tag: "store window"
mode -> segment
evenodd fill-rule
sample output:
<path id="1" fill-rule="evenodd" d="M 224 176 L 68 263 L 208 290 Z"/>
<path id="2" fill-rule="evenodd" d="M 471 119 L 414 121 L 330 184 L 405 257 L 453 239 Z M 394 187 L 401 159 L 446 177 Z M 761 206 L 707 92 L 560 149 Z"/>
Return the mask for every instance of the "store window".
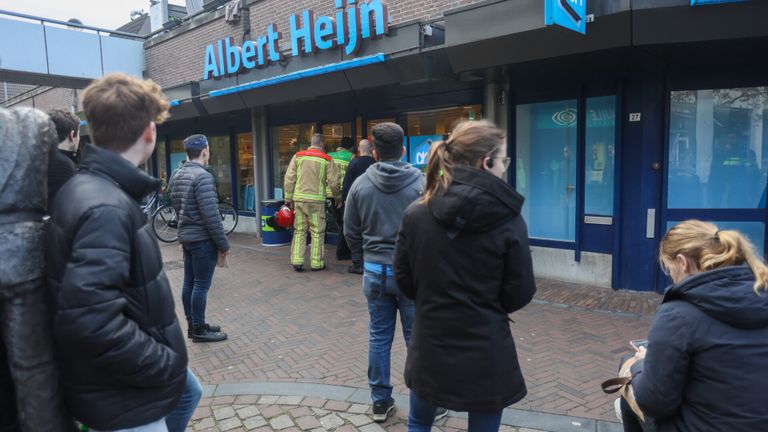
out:
<path id="1" fill-rule="evenodd" d="M 328 152 L 333 152 L 340 146 L 343 137 L 352 137 L 352 123 L 336 123 L 334 124 L 327 124 L 323 125 L 322 129 L 325 141 L 325 150 Z"/>
<path id="2" fill-rule="evenodd" d="M 358 116 L 356 119 L 356 131 L 355 150 L 356 150 L 359 143 L 363 138 L 362 119 L 363 118 Z"/>
<path id="3" fill-rule="evenodd" d="M 687 91 L 676 91 L 671 94 L 668 189 L 668 208 L 709 209 L 753 209 L 766 207 L 765 199 L 768 169 L 768 87 Z"/>
<path id="4" fill-rule="evenodd" d="M 482 112 L 482 105 L 471 105 L 469 106 L 453 107 L 426 111 L 412 112 L 406 114 L 408 138 L 408 160 L 413 164 L 420 167 L 426 166 L 429 149 L 432 143 L 446 138 L 460 121 L 480 119 Z"/>
<path id="5" fill-rule="evenodd" d="M 397 119 L 393 118 L 383 118 L 379 119 L 371 119 L 366 121 L 366 127 L 367 139 L 370 140 L 372 139 L 372 130 L 375 126 L 379 124 L 388 122 L 395 123 Z"/>
<path id="6" fill-rule="evenodd" d="M 516 111 L 516 188 L 526 199 L 523 209 L 523 214 L 529 225 L 529 233 L 532 238 L 561 241 L 575 241 L 576 188 L 577 100 L 561 101 L 518 105 Z"/>
<path id="7" fill-rule="evenodd" d="M 613 216 L 614 200 L 615 154 L 615 133 L 616 129 L 615 116 L 616 96 L 586 98 L 586 150 L 585 173 L 585 215 Z"/>
<path id="8" fill-rule="evenodd" d="M 183 144 L 183 139 L 171 140 L 170 168 L 171 172 L 171 179 L 173 177 L 186 159 L 187 157 Z"/>
<path id="9" fill-rule="evenodd" d="M 166 187 L 168 183 L 168 169 L 166 161 L 166 143 L 163 139 L 163 141 L 158 141 L 156 147 L 156 154 L 157 164 L 158 168 L 157 173 L 158 178 L 162 181 L 163 187 Z"/>
<path id="10" fill-rule="evenodd" d="M 209 162 L 209 166 L 217 186 L 219 196 L 222 198 L 232 198 L 232 192 L 231 158 L 230 149 L 230 138 L 227 134 L 220 136 L 213 136 L 209 137 L 210 158 Z"/>
<path id="11" fill-rule="evenodd" d="M 294 154 L 301 150 L 305 150 L 309 147 L 312 135 L 316 132 L 316 127 L 315 123 L 298 124 L 279 126 L 271 128 L 270 138 L 273 157 L 273 181 L 274 189 L 273 194 L 275 199 L 281 199 L 284 197 L 282 189 L 285 175 L 290 161 Z"/>
<path id="12" fill-rule="evenodd" d="M 237 135 L 237 166 L 238 198 L 238 209 L 246 211 L 256 211 L 255 195 L 253 139 L 251 133 L 242 133 Z"/>

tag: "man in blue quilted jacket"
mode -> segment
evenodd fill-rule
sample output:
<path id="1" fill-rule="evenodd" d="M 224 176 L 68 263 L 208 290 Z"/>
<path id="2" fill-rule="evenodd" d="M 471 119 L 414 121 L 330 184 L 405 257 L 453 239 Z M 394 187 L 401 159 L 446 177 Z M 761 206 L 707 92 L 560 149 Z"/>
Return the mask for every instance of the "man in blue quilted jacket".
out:
<path id="1" fill-rule="evenodd" d="M 210 157 L 210 150 L 207 138 L 203 135 L 196 134 L 188 137 L 183 142 L 188 160 L 176 174 L 171 185 L 171 202 L 179 217 L 179 240 L 183 247 L 184 265 L 184 280 L 182 294 L 182 301 L 188 325 L 188 336 L 195 342 L 213 342 L 225 340 L 227 336 L 219 326 L 206 323 L 205 316 L 207 297 L 219 255 L 226 256 L 230 247 L 223 228 L 221 216 L 218 207 L 218 196 L 213 176 L 206 170 Z"/>

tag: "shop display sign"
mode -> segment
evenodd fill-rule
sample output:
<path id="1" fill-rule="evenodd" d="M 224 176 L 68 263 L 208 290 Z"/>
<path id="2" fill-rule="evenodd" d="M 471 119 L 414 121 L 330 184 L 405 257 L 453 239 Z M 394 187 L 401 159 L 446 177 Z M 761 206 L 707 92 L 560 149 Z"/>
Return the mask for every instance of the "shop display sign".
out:
<path id="1" fill-rule="evenodd" d="M 422 136 L 409 136 L 409 145 L 410 163 L 416 166 L 426 166 L 430 149 L 433 142 L 437 142 L 443 139 L 443 135 L 426 135 Z"/>
<path id="2" fill-rule="evenodd" d="M 558 25 L 582 34 L 586 34 L 586 0 L 545 0 L 545 25 Z"/>
<path id="3" fill-rule="evenodd" d="M 310 55 L 318 51 L 337 49 L 343 49 L 345 55 L 352 55 L 358 52 L 364 40 L 383 36 L 389 34 L 389 20 L 386 3 L 382 0 L 373 0 L 358 2 L 358 0 L 335 0 L 335 16 L 317 16 L 309 9 L 289 17 L 290 29 L 291 57 Z M 232 37 L 223 38 L 206 47 L 203 80 L 217 78 L 268 65 L 283 60 L 285 55 L 279 49 L 283 35 L 274 24 L 269 24 L 266 33 L 251 40 L 247 40 L 239 46 Z"/>

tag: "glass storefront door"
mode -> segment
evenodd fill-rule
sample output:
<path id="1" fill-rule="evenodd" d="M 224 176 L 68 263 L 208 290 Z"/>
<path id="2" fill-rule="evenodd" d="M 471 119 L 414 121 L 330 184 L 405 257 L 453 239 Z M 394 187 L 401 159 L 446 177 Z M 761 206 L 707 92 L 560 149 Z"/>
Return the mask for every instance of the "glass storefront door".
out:
<path id="1" fill-rule="evenodd" d="M 342 123 L 324 124 L 322 127 L 322 131 L 325 141 L 325 148 L 326 152 L 333 152 L 340 146 L 343 137 L 352 137 L 352 122 L 347 123 Z"/>
<path id="2" fill-rule="evenodd" d="M 666 229 L 683 220 L 696 218 L 713 222 L 723 229 L 736 229 L 745 234 L 762 254 L 765 248 L 766 190 L 768 183 L 768 87 L 709 89 L 671 92 L 668 146 L 668 167 L 666 187 Z"/>
<path id="3" fill-rule="evenodd" d="M 271 128 L 270 139 L 271 149 L 273 160 L 273 195 L 275 199 L 283 199 L 283 181 L 291 159 L 298 151 L 305 150 L 310 146 L 311 138 L 316 131 L 316 123 L 304 123 L 298 124 L 278 126 Z"/>

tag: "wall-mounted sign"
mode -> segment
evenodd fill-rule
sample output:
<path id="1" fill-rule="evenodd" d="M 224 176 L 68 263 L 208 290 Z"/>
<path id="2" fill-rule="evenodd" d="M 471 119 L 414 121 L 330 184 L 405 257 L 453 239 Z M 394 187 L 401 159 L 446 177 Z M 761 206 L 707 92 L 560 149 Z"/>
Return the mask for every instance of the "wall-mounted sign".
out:
<path id="1" fill-rule="evenodd" d="M 427 135 L 423 136 L 409 136 L 410 158 L 410 163 L 419 167 L 426 166 L 431 145 L 435 142 L 443 140 L 443 135 Z"/>
<path id="2" fill-rule="evenodd" d="M 629 122 L 640 122 L 642 118 L 642 114 L 638 112 L 639 113 L 630 113 L 629 120 Z"/>
<path id="3" fill-rule="evenodd" d="M 587 19 L 586 8 L 586 0 L 545 0 L 545 25 L 558 25 L 586 35 L 586 23 Z"/>
<path id="4" fill-rule="evenodd" d="M 360 48 L 363 40 L 380 37 L 389 34 L 389 19 L 386 5 L 383 0 L 372 0 L 358 3 L 358 0 L 335 0 L 335 16 L 317 16 L 309 9 L 289 17 L 290 29 L 291 56 L 309 55 L 318 51 L 340 48 L 347 55 L 354 55 Z M 279 48 L 283 36 L 275 24 L 269 24 L 266 33 L 251 40 L 247 40 L 241 45 L 236 44 L 233 38 L 224 38 L 206 47 L 203 80 L 236 74 L 243 70 L 248 70 L 265 66 L 282 60 L 284 55 Z"/>
<path id="5" fill-rule="evenodd" d="M 717 4 L 729 3 L 744 2 L 748 0 L 691 0 L 691 6 Z"/>

